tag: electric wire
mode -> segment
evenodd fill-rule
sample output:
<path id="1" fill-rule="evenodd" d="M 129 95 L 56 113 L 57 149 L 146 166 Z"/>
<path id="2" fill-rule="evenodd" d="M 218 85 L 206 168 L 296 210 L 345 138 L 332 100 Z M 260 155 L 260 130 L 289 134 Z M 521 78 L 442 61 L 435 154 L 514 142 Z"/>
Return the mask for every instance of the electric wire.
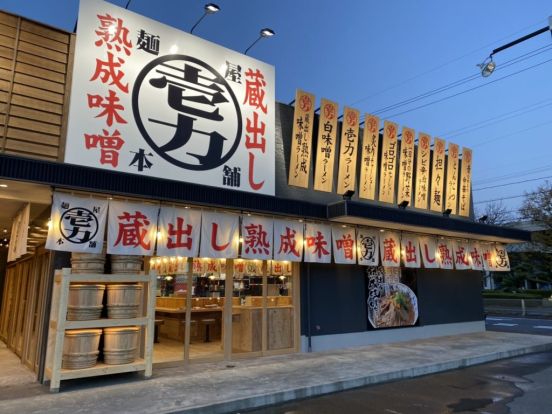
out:
<path id="1" fill-rule="evenodd" d="M 458 57 L 444 63 L 436 66 L 426 71 L 408 78 L 405 80 L 393 85 L 376 92 L 372 94 L 361 98 L 351 103 L 350 105 L 353 106 L 373 97 L 378 96 L 390 90 L 396 89 L 396 88 L 428 74 L 432 73 L 442 68 L 458 61 L 464 58 L 482 50 L 490 47 L 521 32 L 534 27 L 538 25 L 540 26 L 543 20 L 538 20 L 540 22 L 529 25 L 495 41 L 488 44 L 482 46 Z"/>
<path id="2" fill-rule="evenodd" d="M 408 109 L 404 111 L 399 112 L 392 115 L 386 116 L 387 119 L 392 118 L 430 106 L 453 98 L 473 91 L 511 77 L 543 65 L 552 61 L 552 59 L 548 59 L 546 60 L 525 68 L 485 83 L 456 93 L 451 95 L 446 96 L 416 107 Z"/>
<path id="3" fill-rule="evenodd" d="M 478 79 L 481 79 L 481 75 L 477 73 L 447 84 L 446 84 L 434 89 L 415 96 L 399 102 L 370 112 L 375 115 L 380 115 L 391 110 L 410 104 L 445 91 Z M 546 52 L 552 49 L 552 45 L 546 45 L 509 60 L 497 67 L 496 71 L 502 70 L 508 67 Z"/>
<path id="4" fill-rule="evenodd" d="M 535 192 L 531 192 L 519 195 L 503 197 L 502 198 L 487 200 L 475 202 L 472 204 L 480 204 L 494 202 L 519 198 L 538 194 L 544 194 L 548 191 L 533 191 Z"/>
<path id="5" fill-rule="evenodd" d="M 473 148 L 481 147 L 482 146 L 498 140 L 502 138 L 513 136 L 518 134 L 522 132 L 524 132 L 538 128 L 548 124 L 552 123 L 552 119 L 551 121 L 548 121 L 534 125 L 530 127 L 526 128 L 510 133 L 498 136 L 478 143 L 471 146 Z"/>
<path id="6" fill-rule="evenodd" d="M 502 187 L 519 184 L 524 183 L 541 180 L 552 178 L 552 176 L 544 176 L 546 177 L 541 177 L 532 179 L 528 179 L 519 181 L 512 182 L 500 184 L 495 185 L 472 189 L 473 192 L 478 191 Z"/>

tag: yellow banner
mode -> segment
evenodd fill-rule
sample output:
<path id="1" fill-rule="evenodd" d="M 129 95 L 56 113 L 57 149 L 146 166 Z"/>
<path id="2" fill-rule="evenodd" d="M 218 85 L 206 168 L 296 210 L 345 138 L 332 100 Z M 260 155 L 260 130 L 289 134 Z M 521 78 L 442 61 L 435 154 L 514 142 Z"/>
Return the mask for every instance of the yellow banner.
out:
<path id="1" fill-rule="evenodd" d="M 297 89 L 296 93 L 293 128 L 291 144 L 291 153 L 288 180 L 288 184 L 299 187 L 308 188 L 309 182 L 310 165 L 312 141 L 312 130 L 314 111 L 314 104 L 315 100 L 314 95 Z"/>
<path id="2" fill-rule="evenodd" d="M 314 189 L 320 191 L 331 192 L 333 189 L 333 181 L 334 165 L 337 136 L 337 127 L 338 105 L 337 103 L 324 99 L 321 100 L 319 123 L 315 170 Z"/>
<path id="3" fill-rule="evenodd" d="M 349 190 L 355 191 L 356 177 L 356 168 L 358 147 L 359 123 L 359 111 L 345 106 L 342 124 L 341 138 L 339 158 L 339 165 L 337 189 L 337 194 L 343 194 Z"/>
<path id="4" fill-rule="evenodd" d="M 445 159 L 445 141 L 438 138 L 434 138 L 433 158 L 432 169 L 432 181 L 431 186 L 430 207 L 431 211 L 443 212 L 444 198 L 443 194 L 445 175 L 445 171 L 444 167 Z"/>
<path id="5" fill-rule="evenodd" d="M 457 214 L 458 196 L 459 163 L 459 148 L 457 144 L 451 143 L 449 142 L 448 146 L 447 169 L 446 177 L 447 175 L 446 196 L 445 209 L 450 209 L 452 214 Z"/>
<path id="6" fill-rule="evenodd" d="M 394 203 L 395 181 L 397 158 L 397 124 L 390 121 L 384 121 L 384 132 L 382 148 L 379 189 L 379 201 L 390 203 Z"/>
<path id="7" fill-rule="evenodd" d="M 414 158 L 414 141 L 415 133 L 413 129 L 405 127 L 403 126 L 400 150 L 399 169 L 399 179 L 397 199 L 397 203 L 400 203 L 407 200 L 410 206 L 412 202 L 412 186 Z"/>
<path id="8" fill-rule="evenodd" d="M 363 135 L 359 190 L 359 197 L 364 199 L 375 200 L 376 194 L 379 139 L 379 127 L 380 121 L 378 117 L 369 114 L 365 114 L 365 121 Z"/>
<path id="9" fill-rule="evenodd" d="M 416 179 L 415 194 L 414 207 L 422 209 L 428 209 L 429 189 L 430 161 L 430 135 L 423 133 L 419 133 L 418 138 L 416 169 Z"/>
<path id="10" fill-rule="evenodd" d="M 470 213 L 471 187 L 472 163 L 472 150 L 463 146 L 462 151 L 461 179 L 460 183 L 459 200 L 459 214 L 462 216 L 469 217 Z"/>

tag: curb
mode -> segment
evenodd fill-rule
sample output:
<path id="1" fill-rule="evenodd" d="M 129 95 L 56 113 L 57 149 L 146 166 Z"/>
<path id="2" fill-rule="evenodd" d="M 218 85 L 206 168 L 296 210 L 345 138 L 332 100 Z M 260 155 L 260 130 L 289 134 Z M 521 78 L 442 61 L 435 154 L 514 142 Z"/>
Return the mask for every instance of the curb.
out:
<path id="1" fill-rule="evenodd" d="M 524 355 L 552 350 L 552 343 L 548 343 L 482 355 L 433 364 L 422 365 L 398 371 L 376 374 L 299 388 L 220 402 L 214 404 L 198 406 L 176 411 L 167 411 L 167 413 L 177 414 L 216 414 L 235 413 L 288 402 L 301 399 L 309 398 L 346 390 L 393 381 L 412 378 L 490 362 Z"/>

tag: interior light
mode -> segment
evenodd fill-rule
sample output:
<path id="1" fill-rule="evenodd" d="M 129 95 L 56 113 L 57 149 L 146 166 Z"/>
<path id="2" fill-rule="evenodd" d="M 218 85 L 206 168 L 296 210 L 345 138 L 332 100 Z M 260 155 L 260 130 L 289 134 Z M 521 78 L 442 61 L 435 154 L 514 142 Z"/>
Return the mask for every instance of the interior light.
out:
<path id="1" fill-rule="evenodd" d="M 6 188 L 9 186 L 6 184 L 0 184 L 0 187 L 2 188 Z"/>

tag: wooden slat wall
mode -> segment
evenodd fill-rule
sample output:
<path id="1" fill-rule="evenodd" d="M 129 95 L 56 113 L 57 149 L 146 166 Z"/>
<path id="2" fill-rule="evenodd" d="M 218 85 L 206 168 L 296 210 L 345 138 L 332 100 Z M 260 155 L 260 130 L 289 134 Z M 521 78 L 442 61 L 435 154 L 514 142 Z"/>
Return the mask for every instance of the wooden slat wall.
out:
<path id="1" fill-rule="evenodd" d="M 72 34 L 54 29 L 4 12 L 0 12 L 0 153 L 5 153 L 57 161 L 63 161 L 64 137 L 66 127 L 70 77 L 74 39 Z"/>

